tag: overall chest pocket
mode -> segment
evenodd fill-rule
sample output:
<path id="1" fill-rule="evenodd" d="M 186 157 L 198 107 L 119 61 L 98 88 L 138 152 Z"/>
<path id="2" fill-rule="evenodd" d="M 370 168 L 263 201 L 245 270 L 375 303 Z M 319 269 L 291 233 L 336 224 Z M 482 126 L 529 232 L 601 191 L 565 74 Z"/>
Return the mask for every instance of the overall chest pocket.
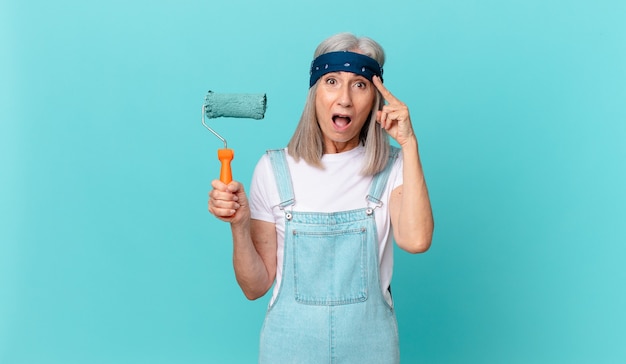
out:
<path id="1" fill-rule="evenodd" d="M 304 304 L 333 306 L 361 302 L 367 300 L 368 288 L 368 271 L 367 230 L 362 228 L 348 230 L 320 232 L 294 231 L 293 255 L 294 259 L 294 291 L 296 301 Z"/>

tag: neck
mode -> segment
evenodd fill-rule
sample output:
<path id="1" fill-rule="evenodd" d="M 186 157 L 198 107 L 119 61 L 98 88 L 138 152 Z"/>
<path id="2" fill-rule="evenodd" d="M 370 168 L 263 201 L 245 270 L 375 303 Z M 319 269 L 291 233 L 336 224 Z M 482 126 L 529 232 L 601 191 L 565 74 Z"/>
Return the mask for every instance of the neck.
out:
<path id="1" fill-rule="evenodd" d="M 353 149 L 359 146 L 360 142 L 357 138 L 356 140 L 352 140 L 347 142 L 340 142 L 330 141 L 324 143 L 324 154 L 333 154 L 345 152 Z"/>

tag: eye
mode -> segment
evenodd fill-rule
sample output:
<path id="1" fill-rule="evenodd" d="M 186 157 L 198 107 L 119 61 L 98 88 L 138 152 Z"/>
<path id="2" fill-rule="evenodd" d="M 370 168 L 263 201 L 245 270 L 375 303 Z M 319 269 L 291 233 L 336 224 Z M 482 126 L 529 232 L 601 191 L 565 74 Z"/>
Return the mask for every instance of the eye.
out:
<path id="1" fill-rule="evenodd" d="M 354 86 L 359 89 L 363 89 L 363 90 L 367 89 L 368 85 L 368 83 L 367 82 L 363 80 L 359 80 L 354 83 Z"/>
<path id="2" fill-rule="evenodd" d="M 332 77 L 328 77 L 327 79 L 326 77 L 325 83 L 331 85 L 335 85 L 337 83 L 336 79 Z"/>

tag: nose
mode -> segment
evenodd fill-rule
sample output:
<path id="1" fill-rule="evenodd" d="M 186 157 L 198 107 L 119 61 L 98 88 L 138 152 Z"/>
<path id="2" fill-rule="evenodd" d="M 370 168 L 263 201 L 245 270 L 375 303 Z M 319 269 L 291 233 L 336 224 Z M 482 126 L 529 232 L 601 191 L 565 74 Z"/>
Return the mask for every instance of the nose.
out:
<path id="1" fill-rule="evenodd" d="M 343 107 L 348 107 L 352 106 L 351 90 L 349 86 L 350 85 L 345 84 L 340 88 L 337 101 L 338 104 Z"/>

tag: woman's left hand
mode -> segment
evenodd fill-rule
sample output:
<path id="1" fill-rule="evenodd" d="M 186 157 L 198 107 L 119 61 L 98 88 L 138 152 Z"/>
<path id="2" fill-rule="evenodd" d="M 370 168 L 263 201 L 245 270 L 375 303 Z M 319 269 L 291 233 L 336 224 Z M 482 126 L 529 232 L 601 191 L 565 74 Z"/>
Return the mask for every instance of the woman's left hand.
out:
<path id="1" fill-rule="evenodd" d="M 381 110 L 377 111 L 377 121 L 398 144 L 402 147 L 406 143 L 415 139 L 408 108 L 405 104 L 395 97 L 391 93 L 383 84 L 378 76 L 373 76 L 373 83 L 382 95 L 386 103 Z"/>

